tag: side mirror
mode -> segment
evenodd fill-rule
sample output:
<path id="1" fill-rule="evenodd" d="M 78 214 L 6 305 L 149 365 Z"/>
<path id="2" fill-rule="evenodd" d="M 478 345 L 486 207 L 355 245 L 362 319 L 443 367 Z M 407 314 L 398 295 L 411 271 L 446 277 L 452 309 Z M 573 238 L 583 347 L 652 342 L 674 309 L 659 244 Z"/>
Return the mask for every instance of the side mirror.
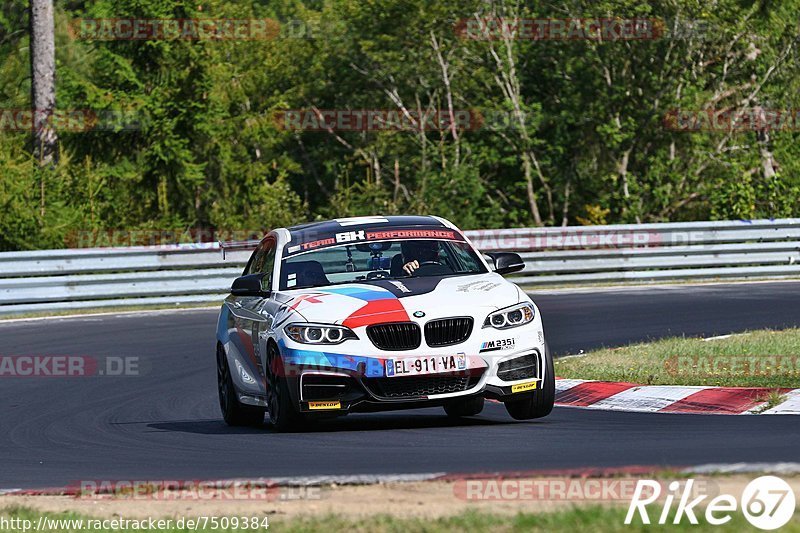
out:
<path id="1" fill-rule="evenodd" d="M 495 272 L 502 275 L 519 271 L 525 269 L 525 264 L 519 254 L 511 252 L 493 252 L 485 254 L 494 260 Z"/>
<path id="2" fill-rule="evenodd" d="M 231 293 L 235 296 L 247 296 L 264 297 L 270 293 L 262 290 L 262 281 L 265 274 L 261 273 L 257 273 L 239 277 L 234 280 L 231 289 Z"/>

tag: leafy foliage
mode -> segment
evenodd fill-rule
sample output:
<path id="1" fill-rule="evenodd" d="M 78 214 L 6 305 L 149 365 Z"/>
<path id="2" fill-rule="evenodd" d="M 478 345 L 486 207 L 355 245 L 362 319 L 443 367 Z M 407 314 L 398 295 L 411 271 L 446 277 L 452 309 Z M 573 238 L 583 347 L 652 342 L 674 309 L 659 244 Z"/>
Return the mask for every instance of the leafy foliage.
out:
<path id="1" fill-rule="evenodd" d="M 800 105 L 796 15 L 800 1 L 760 2 L 672 0 L 654 5 L 634 0 L 573 1 L 561 6 L 535 1 L 522 6 L 512 2 L 391 0 L 368 2 L 332 0 L 286 2 L 147 0 L 76 0 L 56 3 L 57 103 L 61 110 L 89 110 L 101 117 L 124 117 L 116 123 L 86 130 L 59 130 L 61 156 L 55 168 L 39 168 L 31 156 L 30 133 L 0 127 L 0 249 L 65 246 L 76 232 L 120 229 L 254 231 L 316 218 L 381 213 L 436 213 L 466 228 L 797 216 L 800 180 L 797 130 L 678 131 L 666 119 L 673 110 L 799 109 Z M 269 19 L 276 32 L 269 40 L 88 40 L 76 35 L 75 18 L 202 19 Z M 543 40 L 506 38 L 476 39 L 458 31 L 469 21 L 497 18 L 587 18 L 656 20 L 656 38 L 635 40 Z M 447 117 L 451 109 L 479 112 L 481 119 L 462 129 L 446 126 L 409 130 L 297 131 L 274 119 L 280 110 L 389 110 L 404 114 L 435 111 Z M 0 7 L 0 110 L 23 109 L 31 105 L 26 1 L 6 0 Z"/>

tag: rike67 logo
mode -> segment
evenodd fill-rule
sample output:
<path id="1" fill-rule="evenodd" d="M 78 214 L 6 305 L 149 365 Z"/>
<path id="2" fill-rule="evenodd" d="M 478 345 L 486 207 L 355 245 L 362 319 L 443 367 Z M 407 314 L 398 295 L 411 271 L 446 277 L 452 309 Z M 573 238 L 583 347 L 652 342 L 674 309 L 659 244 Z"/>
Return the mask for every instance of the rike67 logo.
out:
<path id="1" fill-rule="evenodd" d="M 675 480 L 668 485 L 668 491 L 663 499 L 663 506 L 655 522 L 661 525 L 669 523 L 680 524 L 684 519 L 695 525 L 699 523 L 698 515 L 703 516 L 709 525 L 720 525 L 728 523 L 739 508 L 749 523 L 758 529 L 767 530 L 775 530 L 785 525 L 793 516 L 796 504 L 795 495 L 790 485 L 780 478 L 773 476 L 762 476 L 750 482 L 742 492 L 740 502 L 734 496 L 725 494 L 719 495 L 704 503 L 708 495 L 700 495 L 692 500 L 694 479 L 687 479 L 681 491 L 681 483 Z M 661 499 L 661 484 L 653 480 L 638 480 L 624 523 L 632 524 L 637 511 L 642 524 L 652 524 L 647 507 Z M 704 504 L 705 509 L 703 515 L 698 508 Z"/>

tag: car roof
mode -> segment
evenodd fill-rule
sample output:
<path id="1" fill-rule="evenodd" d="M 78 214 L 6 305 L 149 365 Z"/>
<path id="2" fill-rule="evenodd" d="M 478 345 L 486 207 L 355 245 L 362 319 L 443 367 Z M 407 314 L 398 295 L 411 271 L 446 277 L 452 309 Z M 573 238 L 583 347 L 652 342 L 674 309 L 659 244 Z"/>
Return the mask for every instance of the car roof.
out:
<path id="1" fill-rule="evenodd" d="M 319 221 L 293 226 L 286 229 L 291 233 L 313 232 L 320 234 L 336 233 L 343 231 L 356 231 L 364 229 L 380 229 L 396 227 L 415 227 L 419 226 L 434 227 L 447 227 L 441 220 L 433 216 L 413 215 L 394 215 L 390 216 L 368 216 L 344 218 L 323 221 Z"/>

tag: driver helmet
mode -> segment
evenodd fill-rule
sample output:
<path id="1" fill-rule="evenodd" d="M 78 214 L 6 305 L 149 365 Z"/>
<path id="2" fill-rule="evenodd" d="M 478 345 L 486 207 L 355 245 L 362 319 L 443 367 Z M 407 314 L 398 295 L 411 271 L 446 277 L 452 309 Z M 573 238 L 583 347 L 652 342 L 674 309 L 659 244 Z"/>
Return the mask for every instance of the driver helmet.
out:
<path id="1" fill-rule="evenodd" d="M 409 261 L 416 260 L 420 262 L 438 261 L 439 249 L 439 243 L 435 241 L 403 241 L 401 244 L 401 252 L 405 261 Z"/>

